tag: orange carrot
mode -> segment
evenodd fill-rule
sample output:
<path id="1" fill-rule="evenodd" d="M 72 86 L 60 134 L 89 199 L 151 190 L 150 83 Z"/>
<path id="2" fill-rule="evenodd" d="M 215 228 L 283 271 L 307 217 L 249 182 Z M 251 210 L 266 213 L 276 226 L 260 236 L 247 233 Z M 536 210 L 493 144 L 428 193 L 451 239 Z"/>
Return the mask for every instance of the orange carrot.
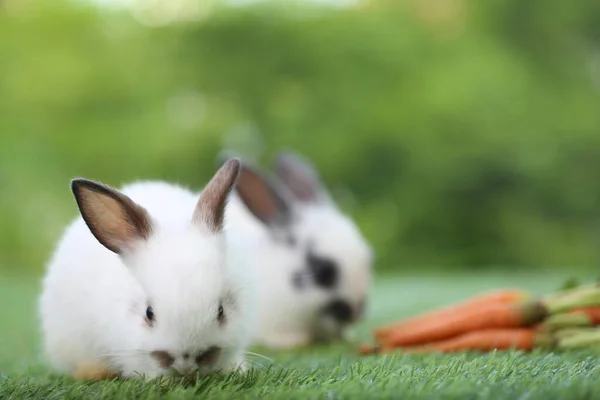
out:
<path id="1" fill-rule="evenodd" d="M 507 350 L 511 349 L 529 351 L 539 345 L 549 346 L 551 342 L 547 338 L 547 336 L 539 333 L 539 331 L 533 328 L 501 328 L 497 329 L 487 329 L 468 332 L 452 338 L 419 346 L 406 348 L 406 351 L 410 353 L 420 353 L 439 352 L 444 353 L 468 351 L 480 351 Z"/>
<path id="2" fill-rule="evenodd" d="M 368 344 L 361 344 L 359 347 L 359 353 L 362 355 L 367 355 L 374 354 L 378 352 L 378 346 L 376 346 Z"/>
<path id="3" fill-rule="evenodd" d="M 426 320 L 419 324 L 415 324 L 405 329 L 398 329 L 379 342 L 388 347 L 395 347 L 422 344 L 447 339 L 471 331 L 495 328 L 517 328 L 531 326 L 543 320 L 547 314 L 544 305 L 536 300 L 523 303 L 507 303 L 503 304 L 495 303 L 464 310 L 459 313 L 449 314 L 436 319 Z"/>
<path id="4" fill-rule="evenodd" d="M 514 303 L 523 301 L 529 297 L 528 293 L 517 289 L 507 288 L 479 294 L 464 301 L 439 309 L 430 311 L 424 314 L 415 316 L 402 321 L 393 323 L 376 329 L 373 334 L 377 340 L 382 341 L 399 330 L 410 329 L 439 320 L 443 320 L 452 316 L 464 313 L 468 311 L 493 304 L 501 304 Z"/>

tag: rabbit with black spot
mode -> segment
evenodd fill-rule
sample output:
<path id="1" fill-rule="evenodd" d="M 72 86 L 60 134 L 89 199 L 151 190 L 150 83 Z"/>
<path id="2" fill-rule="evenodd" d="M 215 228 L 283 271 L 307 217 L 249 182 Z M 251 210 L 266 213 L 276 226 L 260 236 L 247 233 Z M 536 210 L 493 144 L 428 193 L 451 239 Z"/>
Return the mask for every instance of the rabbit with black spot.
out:
<path id="1" fill-rule="evenodd" d="M 249 261 L 256 265 L 259 272 L 259 322 L 254 343 L 276 348 L 291 348 L 321 341 L 330 341 L 343 338 L 348 328 L 362 318 L 368 296 L 372 272 L 372 250 L 353 220 L 342 212 L 331 198 L 313 166 L 297 154 L 287 151 L 277 153 L 275 164 L 275 176 L 260 170 L 248 160 L 242 161 L 241 171 L 227 212 L 229 225 L 247 246 L 244 251 Z M 220 159 L 232 152 L 223 152 Z"/>

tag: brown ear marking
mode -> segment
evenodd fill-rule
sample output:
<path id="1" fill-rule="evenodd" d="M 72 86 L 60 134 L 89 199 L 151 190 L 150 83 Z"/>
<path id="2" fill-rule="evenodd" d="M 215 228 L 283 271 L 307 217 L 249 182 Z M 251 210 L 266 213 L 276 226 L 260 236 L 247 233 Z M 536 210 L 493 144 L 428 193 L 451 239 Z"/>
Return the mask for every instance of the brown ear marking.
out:
<path id="1" fill-rule="evenodd" d="M 127 196 L 104 184 L 83 178 L 76 178 L 71 181 L 71 188 L 83 219 L 87 226 L 98 241 L 108 249 L 118 254 L 122 252 L 123 248 L 128 246 L 136 239 L 147 239 L 152 231 L 152 225 L 150 217 L 145 209 L 134 202 Z"/>
<path id="2" fill-rule="evenodd" d="M 321 193 L 323 189 L 317 172 L 307 160 L 292 151 L 286 150 L 281 150 L 276 154 L 275 161 L 275 170 L 282 183 L 293 193 L 297 200 L 304 202 L 313 202 L 318 201 L 321 197 Z"/>
<path id="3" fill-rule="evenodd" d="M 193 221 L 196 223 L 205 223 L 211 233 L 218 233 L 222 231 L 224 226 L 225 209 L 227 204 L 228 197 L 238 178 L 241 166 L 241 161 L 235 157 L 225 162 L 205 187 L 201 194 L 193 214 Z"/>
<path id="4" fill-rule="evenodd" d="M 270 178 L 257 169 L 246 163 L 242 166 L 239 179 L 237 180 L 236 190 L 239 196 L 250 212 L 256 216 L 261 221 L 268 226 L 281 225 L 285 225 L 289 222 L 291 211 L 288 199 Z"/>

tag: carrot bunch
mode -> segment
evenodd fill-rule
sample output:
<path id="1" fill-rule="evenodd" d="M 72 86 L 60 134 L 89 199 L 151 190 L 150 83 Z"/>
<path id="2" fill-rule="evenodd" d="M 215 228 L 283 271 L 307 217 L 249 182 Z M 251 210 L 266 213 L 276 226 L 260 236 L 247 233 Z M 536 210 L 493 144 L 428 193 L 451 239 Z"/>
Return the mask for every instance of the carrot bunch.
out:
<path id="1" fill-rule="evenodd" d="M 505 350 L 514 349 L 529 351 L 535 348 L 549 348 L 566 349 L 593 342 L 600 345 L 600 295 L 600 286 L 588 285 L 565 290 L 547 297 L 536 298 L 522 290 L 509 288 L 483 293 L 458 303 L 374 329 L 375 345 L 363 345 L 360 349 L 361 354 L 371 354 L 377 352 L 390 352 L 398 349 L 413 353 Z"/>

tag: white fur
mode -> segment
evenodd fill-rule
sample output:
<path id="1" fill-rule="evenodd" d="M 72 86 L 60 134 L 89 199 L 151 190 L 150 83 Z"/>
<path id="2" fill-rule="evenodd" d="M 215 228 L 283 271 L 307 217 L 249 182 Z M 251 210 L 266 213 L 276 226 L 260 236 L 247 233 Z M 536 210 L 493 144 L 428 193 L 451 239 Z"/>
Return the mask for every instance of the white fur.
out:
<path id="1" fill-rule="evenodd" d="M 161 182 L 138 182 L 120 190 L 148 211 L 154 225 L 154 232 L 150 239 L 138 245 L 138 250 L 122 258 L 101 245 L 90 232 L 80 216 L 70 224 L 51 258 L 43 284 L 40 308 L 45 351 L 52 366 L 66 373 L 74 373 L 79 366 L 87 364 L 103 366 L 126 377 L 143 375 L 146 379 L 169 373 L 149 353 L 155 350 L 166 350 L 177 357 L 174 367 L 181 372 L 190 372 L 196 368 L 192 356 L 187 362 L 178 357 L 184 352 L 196 353 L 214 345 L 221 347 L 223 352 L 214 368 L 229 371 L 245 367 L 243 360 L 252 327 L 251 271 L 243 256 L 239 257 L 228 248 L 235 244 L 229 232 L 215 234 L 190 223 L 198 195 L 181 187 Z M 230 297 L 234 302 L 223 302 L 227 322 L 222 326 L 216 321 L 219 300 Z M 157 317 L 153 327 L 147 326 L 144 319 L 149 301 Z"/>
<path id="2" fill-rule="evenodd" d="M 318 316 L 323 307 L 334 298 L 344 298 L 353 305 L 368 297 L 368 292 L 371 281 L 371 249 L 352 220 L 337 209 L 333 203 L 325 202 L 317 204 L 295 205 L 296 223 L 290 228 L 299 245 L 291 246 L 273 241 L 268 228 L 250 213 L 238 196 L 233 194 L 227 211 L 229 228 L 242 237 L 238 241 L 246 244 L 245 256 L 258 269 L 259 295 L 259 321 L 257 334 L 253 343 L 275 348 L 290 348 L 310 344 L 315 334 L 331 338 L 344 333 L 334 321 Z M 340 279 L 335 288 L 331 289 L 312 286 L 299 290 L 292 283 L 293 274 L 306 266 L 306 249 L 303 245 L 312 241 L 318 254 L 335 260 L 339 267 Z"/>

